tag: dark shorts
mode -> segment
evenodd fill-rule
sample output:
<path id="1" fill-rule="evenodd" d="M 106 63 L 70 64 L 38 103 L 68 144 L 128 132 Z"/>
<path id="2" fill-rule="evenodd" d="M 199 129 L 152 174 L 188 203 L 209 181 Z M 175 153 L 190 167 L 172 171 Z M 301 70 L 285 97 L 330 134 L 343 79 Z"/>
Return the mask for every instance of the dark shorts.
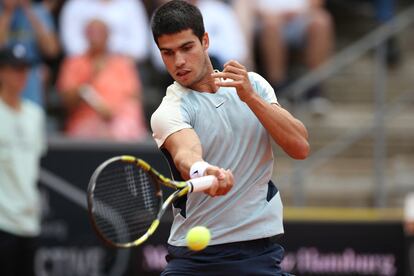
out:
<path id="1" fill-rule="evenodd" d="M 280 266 L 284 253 L 283 247 L 276 243 L 274 238 L 272 238 L 210 246 L 199 252 L 194 252 L 189 250 L 185 247 L 168 246 L 167 266 L 161 275 L 166 276 L 184 276 L 188 275 L 207 276 L 229 276 L 234 275 L 241 276 L 290 275 L 290 274 L 282 272 Z"/>
<path id="2" fill-rule="evenodd" d="M 34 256 L 37 244 L 37 238 L 27 237 L 22 237 L 11 234 L 0 230 L 0 276 L 34 276 L 34 269 L 33 271 L 34 263 L 33 265 Z"/>

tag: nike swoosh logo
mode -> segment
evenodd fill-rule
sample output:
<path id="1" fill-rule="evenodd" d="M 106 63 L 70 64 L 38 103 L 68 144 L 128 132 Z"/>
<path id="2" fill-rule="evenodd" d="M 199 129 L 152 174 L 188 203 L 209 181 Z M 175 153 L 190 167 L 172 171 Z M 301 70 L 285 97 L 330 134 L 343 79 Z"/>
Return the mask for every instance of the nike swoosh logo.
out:
<path id="1" fill-rule="evenodd" d="M 224 104 L 225 101 L 223 101 L 215 105 L 216 109 L 217 108 Z"/>

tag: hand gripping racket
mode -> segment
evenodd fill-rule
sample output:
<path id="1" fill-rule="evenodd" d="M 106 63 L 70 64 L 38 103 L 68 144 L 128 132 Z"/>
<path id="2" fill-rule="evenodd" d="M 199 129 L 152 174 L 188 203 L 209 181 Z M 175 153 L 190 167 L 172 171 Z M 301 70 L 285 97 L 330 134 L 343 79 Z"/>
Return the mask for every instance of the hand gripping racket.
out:
<path id="1" fill-rule="evenodd" d="M 126 155 L 111 158 L 100 165 L 93 174 L 88 185 L 87 197 L 89 217 L 98 236 L 108 245 L 120 248 L 127 248 L 142 245 L 156 230 L 164 213 L 173 201 L 187 193 L 204 191 L 210 187 L 216 178 L 212 176 L 201 177 L 184 182 L 174 181 L 162 175 L 141 159 Z M 162 193 L 161 185 L 176 189 L 164 202 Z"/>

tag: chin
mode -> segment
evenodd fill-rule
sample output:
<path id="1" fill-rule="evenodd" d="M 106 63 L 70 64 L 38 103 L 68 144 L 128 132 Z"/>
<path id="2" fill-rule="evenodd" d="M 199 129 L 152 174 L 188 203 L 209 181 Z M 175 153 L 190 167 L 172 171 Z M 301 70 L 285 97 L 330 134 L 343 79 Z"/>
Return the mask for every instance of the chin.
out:
<path id="1" fill-rule="evenodd" d="M 188 87 L 192 85 L 193 84 L 192 80 L 184 80 L 177 78 L 174 80 L 179 83 L 181 85 L 185 87 Z"/>

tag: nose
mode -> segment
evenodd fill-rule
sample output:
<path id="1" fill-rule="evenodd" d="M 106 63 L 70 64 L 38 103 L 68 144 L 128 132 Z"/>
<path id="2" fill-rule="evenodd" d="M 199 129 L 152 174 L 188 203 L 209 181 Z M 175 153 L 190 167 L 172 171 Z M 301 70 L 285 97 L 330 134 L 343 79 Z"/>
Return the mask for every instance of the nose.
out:
<path id="1" fill-rule="evenodd" d="M 177 52 L 175 56 L 175 66 L 179 68 L 180 67 L 182 67 L 185 63 L 185 59 L 183 54 L 179 52 Z"/>

